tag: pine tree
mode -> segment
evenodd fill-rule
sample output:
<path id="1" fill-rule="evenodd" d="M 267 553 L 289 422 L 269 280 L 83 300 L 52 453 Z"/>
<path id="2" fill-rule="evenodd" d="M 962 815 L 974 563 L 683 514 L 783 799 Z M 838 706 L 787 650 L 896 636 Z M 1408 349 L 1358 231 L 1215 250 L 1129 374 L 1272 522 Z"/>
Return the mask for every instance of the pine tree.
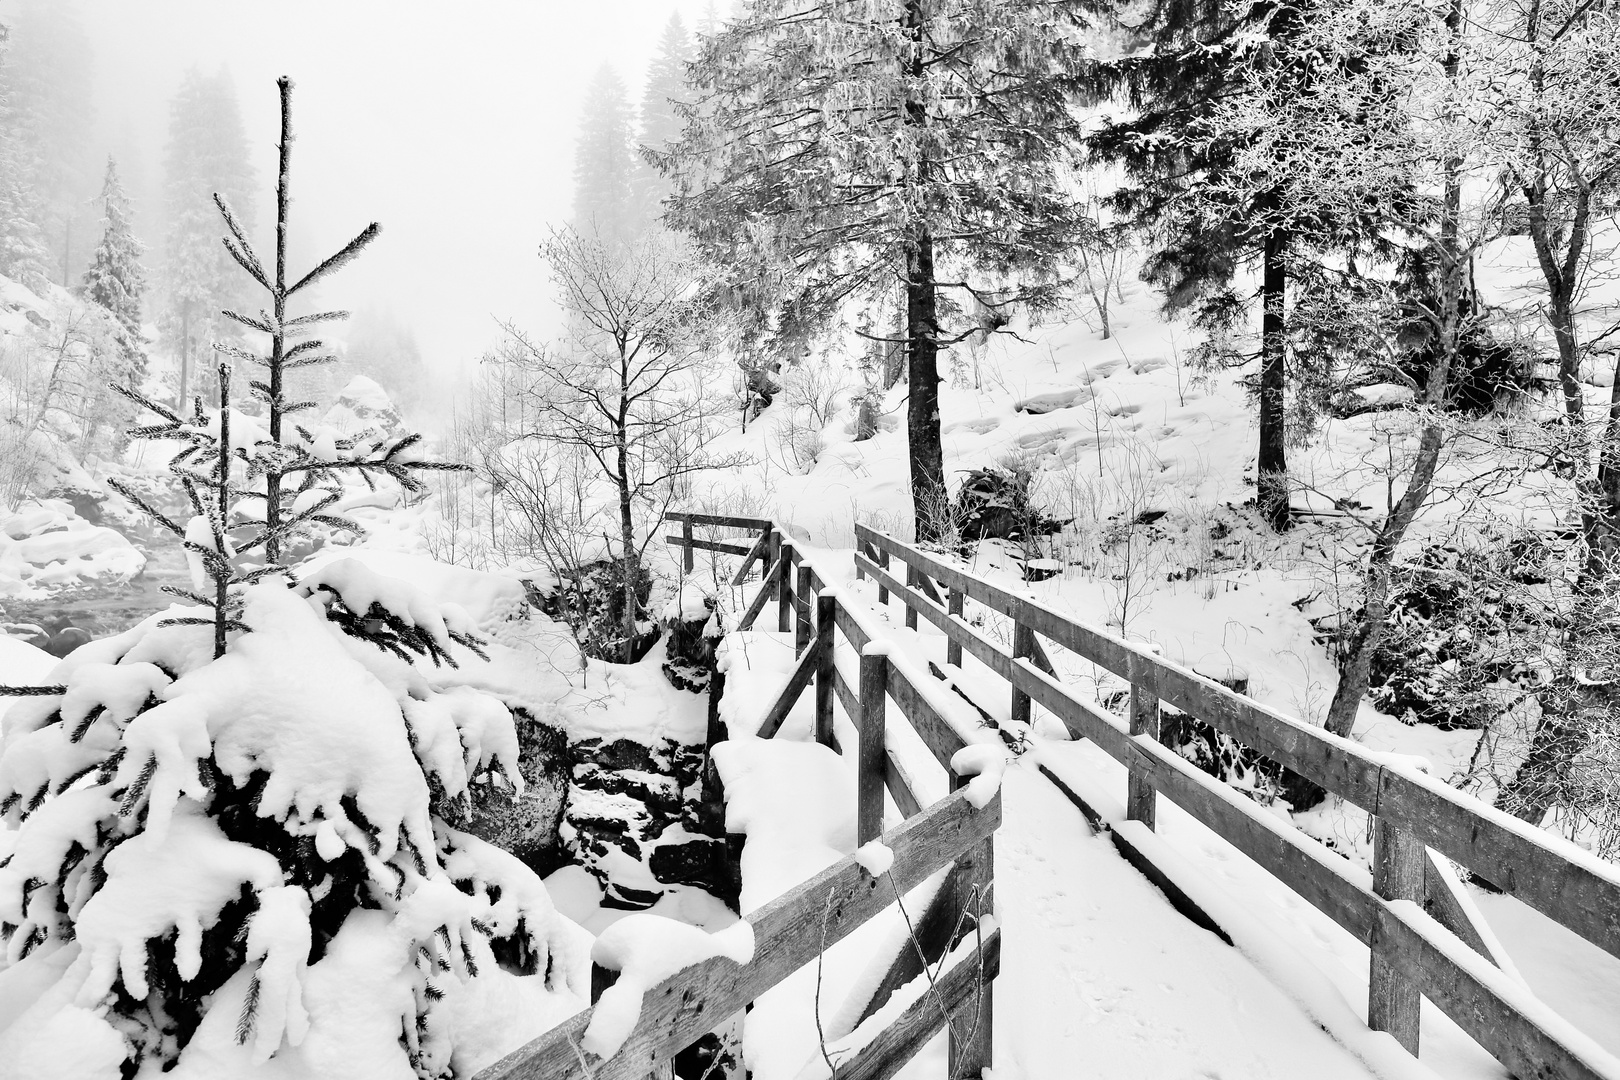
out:
<path id="1" fill-rule="evenodd" d="M 226 70 L 207 77 L 194 69 L 187 73 L 171 105 L 170 132 L 165 164 L 164 191 L 167 216 L 163 276 L 167 304 L 161 324 L 165 339 L 181 363 L 176 407 L 184 411 L 194 370 L 202 376 L 203 390 L 209 396 L 210 373 L 200 370 L 197 361 L 208 342 L 229 332 L 229 325 L 219 313 L 242 304 L 248 294 L 230 259 L 217 243 L 213 192 L 224 195 L 247 230 L 252 228 L 254 204 L 251 193 L 252 171 L 234 87 Z"/>
<path id="2" fill-rule="evenodd" d="M 633 237 L 640 228 L 633 186 L 636 166 L 633 120 L 624 84 L 610 65 L 602 65 L 587 89 L 575 152 L 573 218 L 574 228 L 585 235 L 595 234 L 609 244 L 622 243 Z"/>
<path id="3" fill-rule="evenodd" d="M 144 248 L 131 231 L 131 212 L 113 158 L 109 156 L 100 201 L 103 208 L 102 235 L 82 282 L 85 296 L 114 315 L 121 328 L 119 346 L 127 365 L 127 386 L 139 388 L 147 371 L 141 331 L 142 300 L 146 286 L 145 268 L 139 263 Z"/>
<path id="4" fill-rule="evenodd" d="M 672 214 L 730 274 L 729 291 L 786 359 L 794 359 L 806 336 L 832 328 L 856 304 L 891 300 L 898 283 L 906 295 L 900 334 L 868 325 L 861 332 L 903 342 L 908 356 L 911 484 L 919 538 L 930 539 L 946 496 L 940 435 L 938 353 L 984 327 L 973 311 L 988 309 L 1002 326 L 1015 306 L 1041 308 L 1058 301 L 1066 259 L 1085 223 L 1067 167 L 1069 148 L 1080 133 L 1067 94 L 1072 69 L 1082 61 L 1082 35 L 1074 4 L 1029 0 L 825 0 L 808 4 L 752 0 L 739 18 L 703 42 L 691 74 L 700 95 L 681 111 L 689 126 L 679 147 L 659 161 L 680 177 Z"/>
<path id="5" fill-rule="evenodd" d="M 655 55 L 649 66 L 640 109 L 640 142 L 643 152 L 664 153 L 680 138 L 685 126 L 676 106 L 690 95 L 685 74 L 693 55 L 692 44 L 680 15 L 677 11 L 667 23 Z M 636 176 L 637 197 L 647 220 L 655 220 L 662 212 L 661 202 L 670 194 L 670 187 L 655 167 L 644 159 L 637 163 Z"/>

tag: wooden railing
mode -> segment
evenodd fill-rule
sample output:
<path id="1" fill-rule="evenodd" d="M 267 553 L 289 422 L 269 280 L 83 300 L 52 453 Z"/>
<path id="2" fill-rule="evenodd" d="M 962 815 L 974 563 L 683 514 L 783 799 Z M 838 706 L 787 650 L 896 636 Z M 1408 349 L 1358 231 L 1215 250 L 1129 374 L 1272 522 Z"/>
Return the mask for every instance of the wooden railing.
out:
<path id="1" fill-rule="evenodd" d="M 789 681 L 766 712 L 756 734 L 772 737 L 803 692 L 814 683 L 816 740 L 836 748 L 832 702 L 836 694 L 857 732 L 857 843 L 879 840 L 894 853 L 888 873 L 874 879 L 851 855 L 744 917 L 753 927 L 756 949 L 747 965 L 717 957 L 686 968 L 645 993 L 639 1019 L 629 1039 L 611 1059 L 601 1060 L 580 1048 L 593 1011 L 579 1013 L 478 1074 L 477 1080 L 633 1080 L 672 1076 L 675 1055 L 710 1031 L 941 869 L 952 868 L 926 909 L 914 918 L 915 936 L 896 951 L 881 977 L 868 987 L 859 1020 L 870 1018 L 901 987 L 950 953 L 988 913 L 993 871 L 993 835 L 1000 822 L 1000 795 L 975 808 L 963 778 L 950 771 L 951 756 L 965 744 L 935 708 L 905 663 L 891 663 L 860 612 L 842 604 L 792 540 L 767 521 L 714 515 L 670 514 L 683 533 L 668 540 L 682 549 L 683 570 L 693 570 L 695 549 L 744 557 L 732 580 L 742 583 L 755 562 L 764 561 L 765 575 L 741 628 L 751 627 L 772 597 L 778 601 L 778 630 L 793 632 L 799 659 Z M 949 1028 L 949 1076 L 976 1075 L 991 1064 L 992 982 L 999 969 L 1000 932 L 989 928 L 964 958 L 934 977 L 927 991 L 855 1053 L 836 1063 L 833 1080 L 878 1080 L 892 1075 L 944 1028 Z M 888 745 L 887 699 L 893 700 L 950 775 L 950 794 L 924 808 Z M 850 686 L 835 663 L 838 637 L 859 653 L 859 690 Z M 693 536 L 693 526 L 759 533 L 752 545 Z M 725 676 L 717 671 L 711 690 L 711 742 L 727 737 L 713 704 L 724 692 Z M 885 784 L 905 820 L 885 833 L 882 828 Z M 611 983 L 613 974 L 595 971 L 593 988 Z"/>
<path id="2" fill-rule="evenodd" d="M 1444 855 L 1613 955 L 1620 956 L 1620 871 L 1575 846 L 1528 825 L 1402 762 L 1260 705 L 1149 651 L 978 577 L 957 564 L 859 525 L 856 573 L 876 581 L 880 603 L 900 599 L 908 627 L 923 617 L 947 635 L 950 663 L 970 654 L 1009 683 L 1013 718 L 1028 719 L 1031 702 L 1042 705 L 1077 738 L 1088 738 L 1128 768 L 1127 814 L 1151 830 L 1161 795 L 1216 832 L 1370 948 L 1368 1022 L 1417 1054 L 1421 999 L 1427 997 L 1514 1074 L 1521 1077 L 1620 1078 L 1620 1061 L 1551 1010 L 1517 980 L 1495 966 L 1484 934 L 1476 932 Z M 1373 872 L 1368 874 L 1157 742 L 1161 702 L 1187 713 L 1369 812 L 1374 822 Z M 1055 674 L 1039 636 L 1130 682 L 1128 722 L 1071 693 Z M 963 618 L 965 599 L 985 606 L 1012 621 L 1011 650 L 992 643 Z"/>

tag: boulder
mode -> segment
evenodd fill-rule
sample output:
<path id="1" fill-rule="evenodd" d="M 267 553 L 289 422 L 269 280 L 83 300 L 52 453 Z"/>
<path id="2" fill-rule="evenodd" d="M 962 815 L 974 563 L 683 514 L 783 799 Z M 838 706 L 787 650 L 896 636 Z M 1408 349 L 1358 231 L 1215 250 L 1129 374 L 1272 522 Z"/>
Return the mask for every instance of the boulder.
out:
<path id="1" fill-rule="evenodd" d="M 519 745 L 519 770 L 526 787 L 520 795 L 507 786 L 493 782 L 473 785 L 470 810 L 449 802 L 443 815 L 450 826 L 469 832 L 518 857 L 543 877 L 565 861 L 560 833 L 568 785 L 567 739 L 561 730 L 539 719 L 521 707 L 513 710 Z"/>

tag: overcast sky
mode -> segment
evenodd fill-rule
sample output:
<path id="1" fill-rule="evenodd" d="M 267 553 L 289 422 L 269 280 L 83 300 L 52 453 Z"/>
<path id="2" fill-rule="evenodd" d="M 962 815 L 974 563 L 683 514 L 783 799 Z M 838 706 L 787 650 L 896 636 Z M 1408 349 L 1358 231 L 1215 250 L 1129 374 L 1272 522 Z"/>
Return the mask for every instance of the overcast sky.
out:
<path id="1" fill-rule="evenodd" d="M 258 172 L 261 209 L 272 204 L 277 124 L 275 77 L 286 73 L 296 82 L 293 235 L 307 261 L 336 247 L 373 219 L 383 224 L 383 235 L 367 255 L 327 287 L 326 302 L 348 307 L 380 304 L 414 327 L 430 364 L 441 370 L 475 359 L 497 336 L 493 318 L 512 318 L 543 332 L 552 315 L 536 250 L 546 224 L 564 222 L 570 208 L 573 146 L 584 85 L 602 62 L 613 62 L 636 100 L 648 59 L 670 14 L 678 9 L 691 29 L 709 5 L 700 0 L 98 0 L 77 0 L 96 48 L 97 116 L 103 142 L 126 163 L 137 190 L 155 193 L 167 134 L 168 103 L 188 66 L 227 67 L 233 74 Z"/>

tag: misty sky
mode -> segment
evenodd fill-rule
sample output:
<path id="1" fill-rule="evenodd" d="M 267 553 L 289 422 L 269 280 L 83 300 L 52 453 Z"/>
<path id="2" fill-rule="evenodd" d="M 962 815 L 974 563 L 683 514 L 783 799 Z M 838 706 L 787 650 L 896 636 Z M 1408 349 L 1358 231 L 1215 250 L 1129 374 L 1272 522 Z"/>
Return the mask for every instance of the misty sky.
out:
<path id="1" fill-rule="evenodd" d="M 442 371 L 475 359 L 497 336 L 492 317 L 511 318 L 544 332 L 553 315 L 537 246 L 547 223 L 562 223 L 570 213 L 573 144 L 584 86 L 601 62 L 613 62 L 637 100 L 646 65 L 665 22 L 677 8 L 691 29 L 709 5 L 700 0 L 285 0 L 77 0 L 96 49 L 96 105 L 100 141 L 119 157 L 149 223 L 154 220 L 171 97 L 188 66 L 232 71 L 258 171 L 262 227 L 273 199 L 277 115 L 275 77 L 286 73 L 296 82 L 292 236 L 294 268 L 332 250 L 373 219 L 383 223 L 383 235 L 366 256 L 330 284 L 325 299 L 345 307 L 383 306 L 415 329 L 429 363 Z"/>

